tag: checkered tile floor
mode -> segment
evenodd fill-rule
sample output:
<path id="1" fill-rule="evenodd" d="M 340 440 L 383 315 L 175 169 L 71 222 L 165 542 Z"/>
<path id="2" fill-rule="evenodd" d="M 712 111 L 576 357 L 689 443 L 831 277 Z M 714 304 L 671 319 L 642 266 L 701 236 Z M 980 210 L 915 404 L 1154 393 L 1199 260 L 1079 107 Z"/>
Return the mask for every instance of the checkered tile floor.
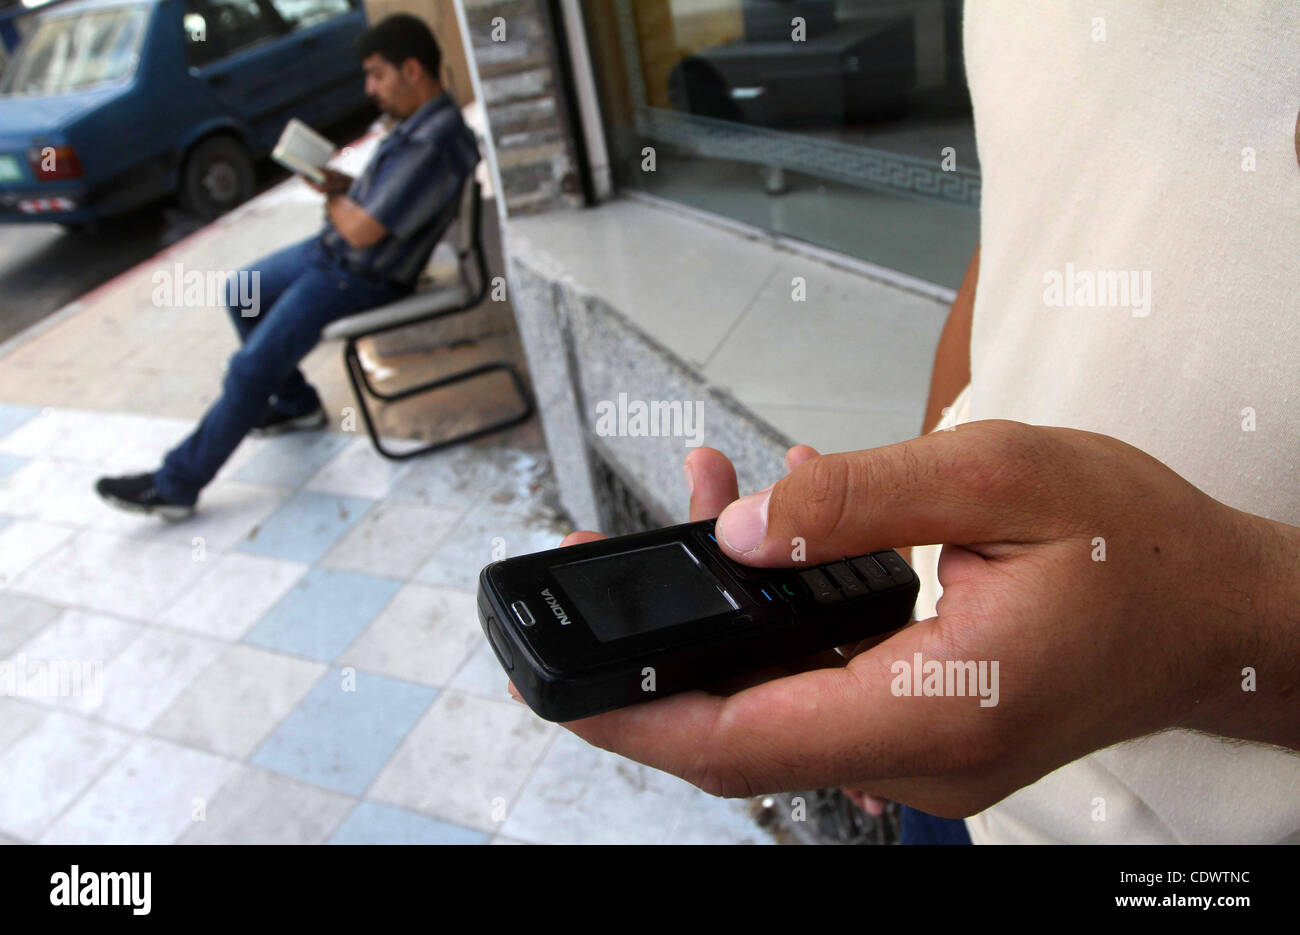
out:
<path id="1" fill-rule="evenodd" d="M 148 470 L 193 426 L 177 420 L 0 405 L 0 674 L 0 802 L 0 842 L 247 842 L 413 843 L 618 842 L 767 842 L 738 802 L 713 799 L 685 783 L 590 747 L 507 697 L 504 676 L 480 634 L 473 600 L 477 573 L 499 545 L 511 556 L 557 545 L 565 529 L 541 501 L 549 476 L 545 452 L 478 443 L 396 465 L 376 456 L 364 437 L 325 433 L 247 440 L 203 495 L 194 519 L 171 525 L 109 509 L 92 492 L 98 475 Z M 75 694 L 18 683 L 19 658 L 30 673 L 34 661 L 102 664 L 102 691 Z"/>

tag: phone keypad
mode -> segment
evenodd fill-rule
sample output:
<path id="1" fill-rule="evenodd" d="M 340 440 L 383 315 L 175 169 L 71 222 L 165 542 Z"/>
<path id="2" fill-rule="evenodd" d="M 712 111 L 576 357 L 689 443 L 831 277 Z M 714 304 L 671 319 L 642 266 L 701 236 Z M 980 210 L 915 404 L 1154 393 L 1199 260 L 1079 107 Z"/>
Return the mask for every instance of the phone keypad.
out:
<path id="1" fill-rule="evenodd" d="M 700 540 L 711 553 L 721 558 L 725 567 L 750 598 L 759 604 L 786 602 L 796 604 L 811 600 L 820 604 L 833 604 L 865 597 L 872 593 L 913 583 L 914 574 L 905 561 L 894 551 L 886 550 L 840 560 L 809 568 L 788 570 L 756 568 L 732 561 L 720 551 L 713 531 L 700 534 Z"/>

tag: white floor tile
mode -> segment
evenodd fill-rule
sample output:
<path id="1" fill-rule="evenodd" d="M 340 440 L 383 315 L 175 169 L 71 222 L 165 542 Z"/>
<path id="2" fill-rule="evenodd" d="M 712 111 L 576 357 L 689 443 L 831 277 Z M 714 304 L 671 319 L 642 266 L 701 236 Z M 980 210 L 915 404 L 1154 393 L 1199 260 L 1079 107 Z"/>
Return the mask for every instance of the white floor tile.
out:
<path id="1" fill-rule="evenodd" d="M 36 706 L 5 696 L 0 696 L 0 751 L 7 750 L 15 746 L 18 740 L 40 723 L 48 716 L 48 712 Z"/>
<path id="2" fill-rule="evenodd" d="M 272 732 L 306 694 L 326 669 L 326 665 L 238 644 L 231 647 L 184 690 L 151 726 L 150 733 L 190 746 L 237 759 L 245 759 Z"/>
<path id="3" fill-rule="evenodd" d="M 376 453 L 367 436 L 362 435 L 354 440 L 314 475 L 305 485 L 308 490 L 381 500 L 388 495 L 394 483 L 410 470 L 412 461 L 394 462 Z"/>
<path id="4" fill-rule="evenodd" d="M 748 810 L 750 800 L 717 798 L 693 787 L 673 819 L 667 840 L 669 844 L 740 844 L 773 845 L 776 841 L 758 826 Z"/>
<path id="5" fill-rule="evenodd" d="M 103 699 L 85 696 L 67 699 L 60 704 L 66 708 L 120 726 L 140 731 L 154 721 L 220 654 L 224 644 L 204 638 L 162 629 L 146 628 L 143 632 L 103 665 Z"/>
<path id="6" fill-rule="evenodd" d="M 0 441 L 0 449 L 10 453 L 75 462 L 95 466 L 105 473 L 136 473 L 157 468 L 166 452 L 192 431 L 193 425 L 181 420 L 122 413 L 52 410 L 36 417 Z"/>
<path id="7" fill-rule="evenodd" d="M 117 762 L 40 838 L 41 843 L 96 844 L 138 843 L 160 844 L 171 843 L 193 826 L 195 817 L 205 811 L 216 792 L 239 765 L 233 761 L 187 749 L 152 738 L 136 738 Z"/>
<path id="8" fill-rule="evenodd" d="M 467 693 L 479 695 L 495 700 L 509 700 L 510 696 L 506 687 L 509 678 L 488 642 L 484 638 L 481 644 L 463 665 L 450 682 L 449 687 Z"/>
<path id="9" fill-rule="evenodd" d="M 357 803 L 353 798 L 252 766 L 240 766 L 209 803 L 203 821 L 194 823 L 176 843 L 191 844 L 317 844 L 325 841 Z"/>
<path id="10" fill-rule="evenodd" d="M 440 686 L 448 682 L 484 638 L 478 622 L 474 596 L 465 592 L 411 584 L 400 590 L 357 640 L 338 660 L 342 665 L 353 665 L 363 670 L 408 681 Z"/>
<path id="11" fill-rule="evenodd" d="M 558 547 L 565 534 L 565 525 L 545 515 L 527 516 L 510 509 L 490 504 L 481 504 L 470 511 L 417 572 L 414 579 L 427 584 L 461 588 L 476 592 L 479 574 L 484 566 L 495 560 Z"/>
<path id="12" fill-rule="evenodd" d="M 674 819 L 685 804 L 692 786 L 677 778 L 594 747 L 563 730 L 513 805 L 502 832 L 510 836 L 529 841 L 565 843 L 665 843 L 673 829 Z"/>
<path id="13" fill-rule="evenodd" d="M 43 663 L 48 671 L 56 667 L 75 667 L 81 678 L 80 685 L 71 677 L 73 670 L 68 668 L 69 677 L 66 690 L 61 682 L 57 686 L 52 678 L 42 683 L 34 678 L 28 678 L 29 701 L 47 706 L 65 705 L 67 710 L 75 710 L 80 704 L 100 704 L 107 662 L 123 650 L 146 630 L 142 625 L 106 615 L 75 610 L 66 610 L 61 616 L 15 650 L 7 661 L 15 668 L 20 658 L 29 673 L 34 673 L 34 668 Z"/>
<path id="14" fill-rule="evenodd" d="M 95 413 L 78 410 L 47 408 L 21 426 L 0 439 L 0 451 L 28 457 L 58 457 L 61 453 L 76 452 L 79 440 L 85 436 L 95 421 Z"/>
<path id="15" fill-rule="evenodd" d="M 94 489 L 95 482 L 104 472 L 94 465 L 35 458 L 15 472 L 0 479 L 0 513 L 64 525 L 94 528 L 102 531 L 128 533 L 137 531 L 143 525 L 158 524 L 159 520 L 141 515 L 127 513 L 110 506 L 100 499 Z"/>
<path id="16" fill-rule="evenodd" d="M 18 519 L 0 528 L 0 588 L 4 587 L 10 580 L 72 535 L 74 530 L 67 526 L 54 525 L 32 520 Z"/>
<path id="17" fill-rule="evenodd" d="M 320 561 L 323 566 L 391 578 L 408 578 L 420 568 L 450 532 L 464 511 L 443 507 L 389 501 L 379 503 L 342 537 Z"/>
<path id="18" fill-rule="evenodd" d="M 471 444 L 458 446 L 414 459 L 409 470 L 394 483 L 390 492 L 392 499 L 463 508 L 482 502 L 515 508 L 536 502 L 538 487 L 547 476 L 549 461 L 544 451 Z"/>
<path id="19" fill-rule="evenodd" d="M 403 742 L 367 794 L 367 798 L 415 810 L 465 826 L 487 831 L 499 831 L 501 819 L 559 727 L 538 719 L 528 708 L 514 701 L 496 702 L 445 690 Z"/>
<path id="20" fill-rule="evenodd" d="M 47 602 L 9 592 L 0 597 L 0 658 L 4 658 L 62 614 L 63 608 Z"/>
<path id="21" fill-rule="evenodd" d="M 92 531 L 83 531 L 69 539 L 12 580 L 9 587 L 15 591 L 61 603 L 76 605 L 132 618 L 149 619 L 205 570 L 205 563 L 194 560 L 190 548 Z"/>
<path id="22" fill-rule="evenodd" d="M 307 570 L 306 564 L 233 552 L 228 554 L 211 556 L 205 573 L 171 603 L 158 619 L 160 623 L 197 633 L 232 641 L 240 639 L 269 608 L 282 598 Z"/>
<path id="23" fill-rule="evenodd" d="M 67 714 L 52 712 L 19 740 L 0 753 L 0 774 L 5 778 L 0 784 L 0 830 L 30 840 L 36 840 L 69 804 L 93 782 L 121 753 L 129 741 L 128 735 L 113 728 Z"/>

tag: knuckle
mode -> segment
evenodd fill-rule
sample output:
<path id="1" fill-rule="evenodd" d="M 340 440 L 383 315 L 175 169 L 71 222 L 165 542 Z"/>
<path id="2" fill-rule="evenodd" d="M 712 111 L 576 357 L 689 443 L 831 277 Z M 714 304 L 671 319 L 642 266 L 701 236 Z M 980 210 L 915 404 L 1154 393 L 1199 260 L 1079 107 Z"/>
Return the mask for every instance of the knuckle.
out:
<path id="1" fill-rule="evenodd" d="M 781 493 L 780 515 L 798 516 L 798 534 L 814 540 L 825 540 L 833 537 L 843 519 L 853 492 L 859 484 L 855 479 L 857 470 L 851 460 L 841 455 L 827 455 L 811 459 L 800 466 L 791 476 L 796 482 L 783 491 L 780 483 L 774 491 L 774 498 Z"/>
<path id="2" fill-rule="evenodd" d="M 973 493 L 984 495 L 1017 495 L 1024 492 L 1026 479 L 1035 475 L 1044 465 L 1044 447 L 1049 440 L 1033 426 L 1007 420 L 989 420 L 971 425 L 979 431 L 974 445 L 955 452 L 952 467 L 956 480 Z"/>

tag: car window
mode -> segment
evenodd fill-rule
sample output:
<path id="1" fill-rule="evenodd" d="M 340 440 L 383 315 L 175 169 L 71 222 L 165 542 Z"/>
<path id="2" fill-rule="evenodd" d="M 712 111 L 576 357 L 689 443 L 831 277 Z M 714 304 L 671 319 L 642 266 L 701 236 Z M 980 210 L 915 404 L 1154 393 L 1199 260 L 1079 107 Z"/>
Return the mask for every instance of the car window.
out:
<path id="1" fill-rule="evenodd" d="M 188 61 L 191 66 L 200 66 L 275 36 L 277 27 L 256 0 L 187 0 L 183 23 Z"/>
<path id="2" fill-rule="evenodd" d="M 145 7 L 137 6 L 93 11 L 41 21 L 23 44 L 0 78 L 0 94 L 53 94 L 130 78 L 136 67 L 148 12 Z"/>
<path id="3" fill-rule="evenodd" d="M 283 19 L 295 28 L 305 28 L 351 11 L 351 6 L 348 0 L 271 0 L 272 4 Z"/>

